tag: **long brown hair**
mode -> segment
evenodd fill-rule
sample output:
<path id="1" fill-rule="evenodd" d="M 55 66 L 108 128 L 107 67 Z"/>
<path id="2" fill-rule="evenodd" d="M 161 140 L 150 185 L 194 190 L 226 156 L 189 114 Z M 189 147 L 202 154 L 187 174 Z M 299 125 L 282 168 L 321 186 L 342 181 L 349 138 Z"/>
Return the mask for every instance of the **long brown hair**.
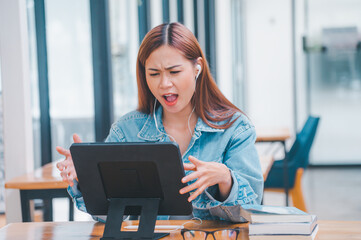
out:
<path id="1" fill-rule="evenodd" d="M 138 96 L 138 110 L 148 114 L 153 112 L 154 102 L 155 98 L 151 92 L 146 82 L 145 63 L 147 59 L 153 51 L 162 46 L 167 45 L 175 48 L 183 54 L 185 58 L 192 61 L 194 65 L 200 56 L 203 60 L 203 65 L 201 73 L 197 80 L 195 93 L 190 101 L 195 108 L 196 114 L 208 125 L 213 128 L 224 129 L 230 127 L 237 118 L 231 120 L 236 112 L 242 112 L 223 95 L 217 86 L 210 72 L 208 64 L 199 44 L 192 32 L 183 25 L 179 23 L 164 23 L 154 28 L 147 33 L 140 46 L 137 59 L 137 74 Z M 217 125 L 211 122 L 227 121 L 223 124 Z"/>

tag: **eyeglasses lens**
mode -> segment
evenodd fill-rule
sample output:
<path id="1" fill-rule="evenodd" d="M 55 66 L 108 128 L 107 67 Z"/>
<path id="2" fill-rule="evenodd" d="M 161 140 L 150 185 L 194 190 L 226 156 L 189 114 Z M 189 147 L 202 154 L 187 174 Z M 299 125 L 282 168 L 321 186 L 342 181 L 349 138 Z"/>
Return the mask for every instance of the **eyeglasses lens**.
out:
<path id="1" fill-rule="evenodd" d="M 237 238 L 237 231 L 230 229 L 226 230 L 222 230 L 214 232 L 214 237 L 215 235 L 216 240 L 236 240 Z"/>
<path id="2" fill-rule="evenodd" d="M 184 239 L 187 240 L 204 239 L 206 239 L 206 235 L 207 235 L 205 232 L 201 231 L 188 231 L 184 233 Z"/>

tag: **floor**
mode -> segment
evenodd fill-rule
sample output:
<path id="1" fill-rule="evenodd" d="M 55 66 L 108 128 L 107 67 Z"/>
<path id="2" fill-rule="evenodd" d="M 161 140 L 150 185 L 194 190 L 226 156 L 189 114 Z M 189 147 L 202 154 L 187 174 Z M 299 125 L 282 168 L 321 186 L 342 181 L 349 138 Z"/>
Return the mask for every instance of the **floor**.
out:
<path id="1" fill-rule="evenodd" d="M 334 168 L 308 168 L 305 173 L 303 180 L 304 195 L 308 212 L 317 215 L 320 220 L 336 220 L 361 221 L 361 167 L 343 168 Z M 54 202 L 54 221 L 67 221 L 68 204 L 67 199 L 56 199 Z M 264 204 L 271 205 L 284 205 L 285 201 L 285 196 L 281 193 L 272 193 L 266 192 L 264 198 Z M 92 220 L 88 214 L 75 210 L 75 221 L 87 221 Z M 0 227 L 5 226 L 5 215 L 0 215 Z M 34 214 L 37 221 L 41 221 L 41 211 Z"/>
<path id="2" fill-rule="evenodd" d="M 347 167 L 337 168 L 333 167 L 331 168 L 308 168 L 305 173 L 303 180 L 303 188 L 304 196 L 308 212 L 317 215 L 320 220 L 347 220 L 351 221 L 356 220 L 361 221 L 361 167 Z M 264 204 L 271 205 L 283 205 L 285 202 L 285 195 L 281 193 L 274 193 L 266 192 L 264 198 Z"/>

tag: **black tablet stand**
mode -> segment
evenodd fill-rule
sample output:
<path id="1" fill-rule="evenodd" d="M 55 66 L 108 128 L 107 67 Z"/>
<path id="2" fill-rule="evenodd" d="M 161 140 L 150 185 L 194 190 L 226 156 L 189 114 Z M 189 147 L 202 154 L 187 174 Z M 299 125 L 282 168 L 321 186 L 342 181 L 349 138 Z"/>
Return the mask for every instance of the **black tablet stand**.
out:
<path id="1" fill-rule="evenodd" d="M 112 240 L 135 239 L 158 239 L 163 237 L 169 235 L 169 233 L 154 233 L 156 221 L 159 206 L 160 198 L 111 198 L 103 236 L 100 240 Z M 134 206 L 141 207 L 141 211 L 140 220 L 137 232 L 131 231 L 121 231 L 121 226 L 123 221 L 123 217 L 125 212 L 125 208 L 130 206 Z"/>

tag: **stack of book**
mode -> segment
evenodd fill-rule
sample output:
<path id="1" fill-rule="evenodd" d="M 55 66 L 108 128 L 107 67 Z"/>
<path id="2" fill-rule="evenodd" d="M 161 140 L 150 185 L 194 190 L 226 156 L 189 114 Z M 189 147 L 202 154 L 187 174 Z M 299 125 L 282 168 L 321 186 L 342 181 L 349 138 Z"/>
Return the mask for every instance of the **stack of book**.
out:
<path id="1" fill-rule="evenodd" d="M 301 240 L 314 240 L 318 231 L 317 216 L 308 214 L 294 207 L 269 206 L 261 205 L 244 205 L 241 210 L 241 216 L 245 218 L 249 223 L 249 240 L 280 240 L 284 239 Z"/>

